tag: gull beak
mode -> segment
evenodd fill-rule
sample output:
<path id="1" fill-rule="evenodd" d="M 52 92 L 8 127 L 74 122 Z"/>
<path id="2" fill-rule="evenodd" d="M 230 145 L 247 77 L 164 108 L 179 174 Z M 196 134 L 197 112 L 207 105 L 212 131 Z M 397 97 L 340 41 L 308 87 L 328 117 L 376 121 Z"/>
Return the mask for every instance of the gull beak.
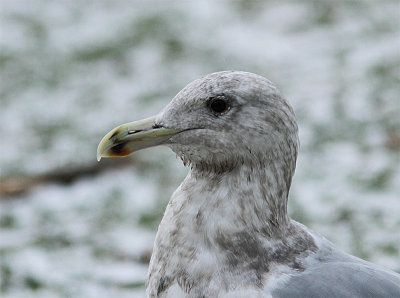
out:
<path id="1" fill-rule="evenodd" d="M 137 121 L 123 124 L 115 128 L 105 135 L 99 144 L 97 150 L 97 159 L 99 162 L 102 157 L 115 157 L 126 156 L 138 150 L 163 144 L 172 136 L 182 131 L 183 130 L 171 129 L 157 126 L 155 123 L 155 116 Z"/>

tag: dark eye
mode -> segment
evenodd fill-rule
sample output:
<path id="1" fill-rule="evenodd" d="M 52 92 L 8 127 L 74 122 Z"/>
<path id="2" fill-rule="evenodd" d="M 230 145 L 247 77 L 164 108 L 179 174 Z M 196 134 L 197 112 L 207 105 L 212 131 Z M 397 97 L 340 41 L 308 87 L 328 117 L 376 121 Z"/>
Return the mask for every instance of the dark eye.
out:
<path id="1" fill-rule="evenodd" d="M 218 97 L 214 97 L 209 100 L 208 106 L 211 110 L 212 111 L 217 114 L 222 114 L 229 110 L 230 106 L 228 101 L 224 98 Z"/>

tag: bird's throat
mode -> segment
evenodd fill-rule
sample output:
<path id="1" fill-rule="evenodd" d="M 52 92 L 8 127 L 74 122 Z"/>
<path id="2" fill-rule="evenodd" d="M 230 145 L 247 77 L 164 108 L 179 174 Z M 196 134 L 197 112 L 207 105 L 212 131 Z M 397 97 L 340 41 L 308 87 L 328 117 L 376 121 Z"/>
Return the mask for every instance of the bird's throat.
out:
<path id="1" fill-rule="evenodd" d="M 208 233 L 212 228 L 224 232 L 237 232 L 243 229 L 251 229 L 262 231 L 268 235 L 273 236 L 276 232 L 286 228 L 289 222 L 289 218 L 287 214 L 287 199 L 289 188 L 287 183 L 283 176 L 285 174 L 277 168 L 273 168 L 267 165 L 243 165 L 228 172 L 219 173 L 201 172 L 192 169 L 171 201 L 177 208 L 177 215 L 187 217 L 193 216 L 192 221 L 195 229 L 205 229 Z"/>

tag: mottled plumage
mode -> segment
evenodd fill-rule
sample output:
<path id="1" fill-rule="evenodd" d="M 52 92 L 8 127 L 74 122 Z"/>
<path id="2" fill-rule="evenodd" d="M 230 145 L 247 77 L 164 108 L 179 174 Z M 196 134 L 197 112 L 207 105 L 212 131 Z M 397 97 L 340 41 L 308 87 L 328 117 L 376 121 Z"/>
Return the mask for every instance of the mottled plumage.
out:
<path id="1" fill-rule="evenodd" d="M 211 74 L 186 86 L 159 115 L 146 121 L 160 132 L 164 131 L 163 138 L 146 137 L 151 133 L 143 134 L 152 145 L 165 144 L 172 148 L 190 168 L 188 175 L 172 196 L 158 230 L 146 285 L 148 296 L 153 297 L 350 297 L 400 297 L 400 276 L 342 252 L 323 237 L 317 235 L 302 225 L 289 218 L 287 211 L 287 199 L 295 169 L 298 150 L 298 130 L 294 113 L 289 104 L 271 82 L 260 76 L 246 72 L 229 71 Z M 120 134 L 121 128 L 117 128 L 105 145 L 101 143 L 99 154 L 108 150 L 108 156 L 114 154 L 113 148 L 126 147 L 122 137 L 114 138 L 115 133 Z M 210 105 L 215 99 L 222 100 L 214 111 Z M 139 133 L 134 143 L 144 142 Z M 141 122 L 133 127 L 148 127 Z M 144 146 L 135 145 L 132 150 L 138 150 Z"/>

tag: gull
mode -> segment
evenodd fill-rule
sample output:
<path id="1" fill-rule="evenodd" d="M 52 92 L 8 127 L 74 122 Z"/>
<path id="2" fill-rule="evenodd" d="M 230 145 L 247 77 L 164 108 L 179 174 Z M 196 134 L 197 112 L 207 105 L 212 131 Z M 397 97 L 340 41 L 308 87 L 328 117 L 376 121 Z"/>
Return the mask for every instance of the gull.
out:
<path id="1" fill-rule="evenodd" d="M 103 138 L 98 147 L 97 158 L 128 155 L 137 150 L 159 145 L 168 145 L 190 168 L 188 175 L 171 197 L 157 232 L 146 283 L 147 297 L 400 297 L 400 275 L 346 253 L 324 238 L 288 216 L 287 203 L 299 147 L 298 128 L 294 112 L 289 103 L 270 81 L 259 75 L 238 71 L 224 71 L 210 74 L 189 84 L 175 96 L 169 104 L 158 115 L 146 119 L 121 125 L 112 130 Z"/>

